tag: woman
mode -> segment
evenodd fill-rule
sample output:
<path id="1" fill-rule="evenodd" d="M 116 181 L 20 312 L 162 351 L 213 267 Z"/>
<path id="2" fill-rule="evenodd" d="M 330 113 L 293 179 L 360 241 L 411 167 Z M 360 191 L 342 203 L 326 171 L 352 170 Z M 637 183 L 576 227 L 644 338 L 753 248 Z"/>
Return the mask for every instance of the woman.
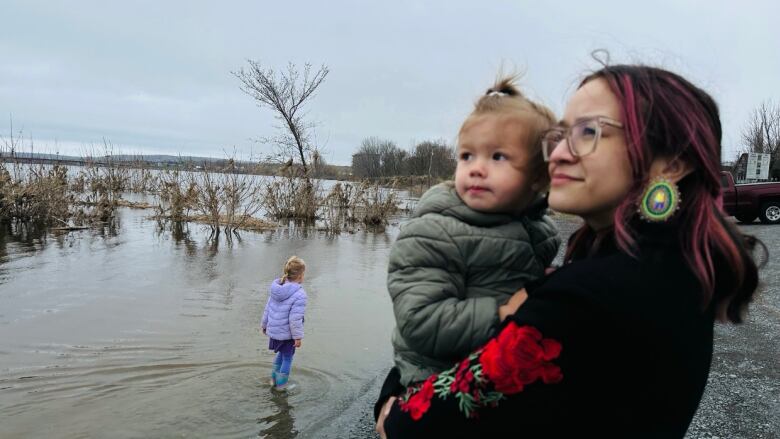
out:
<path id="1" fill-rule="evenodd" d="M 585 78 L 568 104 L 559 127 L 547 133 L 541 141 L 551 176 L 549 203 L 554 210 L 580 216 L 586 224 L 570 238 L 564 266 L 542 280 L 520 291 L 499 311 L 505 322 L 497 337 L 452 368 L 405 390 L 398 386 L 391 371 L 378 402 L 378 431 L 385 437 L 469 437 L 504 432 L 526 437 L 556 437 L 575 434 L 579 437 L 683 437 L 701 399 L 710 368 L 714 319 L 739 323 L 759 281 L 752 251 L 756 239 L 744 236 L 722 215 L 719 176 L 721 128 L 717 106 L 710 96 L 676 74 L 649 66 L 607 66 Z"/>

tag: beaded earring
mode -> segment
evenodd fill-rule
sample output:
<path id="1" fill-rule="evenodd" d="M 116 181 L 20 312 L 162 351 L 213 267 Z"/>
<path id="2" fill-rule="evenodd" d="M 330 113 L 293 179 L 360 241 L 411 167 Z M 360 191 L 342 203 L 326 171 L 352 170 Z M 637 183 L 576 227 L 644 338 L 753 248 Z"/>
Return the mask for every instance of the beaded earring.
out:
<path id="1" fill-rule="evenodd" d="M 679 209 L 681 196 L 677 185 L 664 177 L 659 176 L 650 180 L 641 198 L 639 205 L 638 212 L 644 221 L 653 222 L 666 222 Z"/>

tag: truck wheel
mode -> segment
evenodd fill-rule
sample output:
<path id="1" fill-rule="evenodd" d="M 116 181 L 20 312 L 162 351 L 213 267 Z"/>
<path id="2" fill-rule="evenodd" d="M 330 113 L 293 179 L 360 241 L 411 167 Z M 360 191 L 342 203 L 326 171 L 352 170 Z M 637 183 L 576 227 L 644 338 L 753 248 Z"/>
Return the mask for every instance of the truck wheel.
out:
<path id="1" fill-rule="evenodd" d="M 757 216 L 753 215 L 735 215 L 736 219 L 742 223 L 744 223 L 749 224 L 754 222 Z"/>
<path id="2" fill-rule="evenodd" d="M 769 224 L 780 224 L 780 201 L 768 201 L 762 205 L 760 215 L 760 219 L 762 223 Z"/>

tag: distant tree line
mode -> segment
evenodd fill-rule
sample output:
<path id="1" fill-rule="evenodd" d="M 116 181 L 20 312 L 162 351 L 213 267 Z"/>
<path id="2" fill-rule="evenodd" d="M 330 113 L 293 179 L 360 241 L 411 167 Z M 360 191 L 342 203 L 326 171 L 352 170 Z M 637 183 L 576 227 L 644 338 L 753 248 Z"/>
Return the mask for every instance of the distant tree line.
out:
<path id="1" fill-rule="evenodd" d="M 454 173 L 456 162 L 454 149 L 442 140 L 424 141 L 417 144 L 410 150 L 400 148 L 394 142 L 373 137 L 369 137 L 363 140 L 359 148 L 352 156 L 352 173 L 355 178 L 380 178 L 404 176 L 428 176 L 434 178 L 450 178 Z"/>

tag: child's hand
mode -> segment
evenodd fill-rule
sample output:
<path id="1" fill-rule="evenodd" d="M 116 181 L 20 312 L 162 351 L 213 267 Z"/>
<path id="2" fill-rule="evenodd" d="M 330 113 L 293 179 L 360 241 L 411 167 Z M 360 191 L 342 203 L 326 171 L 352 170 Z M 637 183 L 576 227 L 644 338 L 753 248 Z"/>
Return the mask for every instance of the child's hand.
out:
<path id="1" fill-rule="evenodd" d="M 294 347 L 296 348 L 300 348 L 302 343 L 302 340 L 300 339 L 295 339 L 294 342 Z"/>
<path id="2" fill-rule="evenodd" d="M 499 306 L 498 312 L 500 321 L 504 320 L 510 315 L 514 314 L 525 301 L 528 296 L 524 288 L 515 293 L 509 300 L 506 304 Z"/>

